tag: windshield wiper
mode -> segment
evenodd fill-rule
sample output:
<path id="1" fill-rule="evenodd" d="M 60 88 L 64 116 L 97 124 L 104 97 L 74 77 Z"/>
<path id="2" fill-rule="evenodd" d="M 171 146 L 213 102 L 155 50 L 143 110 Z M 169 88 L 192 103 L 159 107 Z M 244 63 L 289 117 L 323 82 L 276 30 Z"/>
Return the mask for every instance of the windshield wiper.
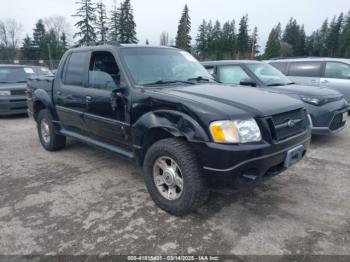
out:
<path id="1" fill-rule="evenodd" d="M 268 84 L 267 86 L 271 87 L 276 86 L 283 86 L 286 84 L 280 83 L 276 83 L 272 84 Z"/>
<path id="2" fill-rule="evenodd" d="M 204 81 L 208 82 L 211 80 L 208 78 L 206 78 L 202 76 L 197 76 L 199 77 L 191 78 L 187 79 L 187 81 L 198 81 L 196 82 Z"/>
<path id="3" fill-rule="evenodd" d="M 170 84 L 179 83 L 183 83 L 187 84 L 194 85 L 194 83 L 189 81 L 175 80 L 160 80 L 150 83 L 143 84 L 143 86 L 161 85 Z"/>
<path id="4" fill-rule="evenodd" d="M 24 81 L 18 81 L 14 83 L 26 83 L 28 81 L 22 80 Z"/>

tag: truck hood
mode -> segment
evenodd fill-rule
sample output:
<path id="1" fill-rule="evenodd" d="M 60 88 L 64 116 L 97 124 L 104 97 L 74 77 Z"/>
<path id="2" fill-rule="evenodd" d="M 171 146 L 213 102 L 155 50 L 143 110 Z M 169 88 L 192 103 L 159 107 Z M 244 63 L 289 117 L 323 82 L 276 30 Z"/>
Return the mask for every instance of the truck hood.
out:
<path id="1" fill-rule="evenodd" d="M 0 90 L 22 90 L 26 88 L 26 83 L 0 83 Z"/>
<path id="2" fill-rule="evenodd" d="M 338 91 L 327 88 L 314 86 L 309 86 L 294 84 L 290 85 L 273 87 L 266 87 L 266 89 L 276 93 L 286 94 L 289 95 L 291 94 L 300 96 L 315 97 L 327 97 L 331 98 L 336 97 L 340 97 L 342 96 Z"/>
<path id="3" fill-rule="evenodd" d="M 271 93 L 271 92 L 254 88 L 219 84 L 211 83 L 206 84 L 199 84 L 191 86 L 182 86 L 162 88 L 157 89 L 154 91 L 179 99 L 186 100 L 201 104 L 201 106 L 206 106 L 208 111 L 216 112 L 219 111 L 230 116 L 235 116 L 239 115 L 243 117 L 248 114 L 254 117 L 263 117 L 297 109 L 303 107 L 303 103 L 296 99 L 283 95 Z"/>

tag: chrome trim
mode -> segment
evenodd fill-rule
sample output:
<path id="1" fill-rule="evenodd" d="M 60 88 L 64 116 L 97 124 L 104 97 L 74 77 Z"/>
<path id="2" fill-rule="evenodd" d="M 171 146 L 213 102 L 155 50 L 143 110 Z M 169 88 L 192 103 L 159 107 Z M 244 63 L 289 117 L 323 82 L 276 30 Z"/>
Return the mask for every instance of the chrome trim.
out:
<path id="1" fill-rule="evenodd" d="M 259 157 L 249 159 L 242 162 L 232 167 L 225 169 L 219 169 L 203 166 L 203 169 L 211 171 L 222 172 L 228 172 L 236 169 L 243 165 L 247 164 L 247 163 L 264 159 L 277 155 L 281 154 L 282 153 L 287 152 L 292 149 L 304 144 L 305 142 L 310 141 L 310 137 L 308 137 L 308 138 L 299 143 L 298 144 L 288 148 L 286 148 L 277 152 Z"/>
<path id="2" fill-rule="evenodd" d="M 84 117 L 85 116 L 88 118 L 95 120 L 102 121 L 106 123 L 113 124 L 117 124 L 126 126 L 130 126 L 130 124 L 128 123 L 117 120 L 104 117 L 88 113 L 84 113 Z"/>
<path id="3" fill-rule="evenodd" d="M 56 106 L 56 110 L 59 110 L 65 112 L 69 112 L 81 115 L 83 115 L 83 112 L 78 110 L 76 110 L 69 108 L 61 106 L 56 105 L 55 108 Z"/>

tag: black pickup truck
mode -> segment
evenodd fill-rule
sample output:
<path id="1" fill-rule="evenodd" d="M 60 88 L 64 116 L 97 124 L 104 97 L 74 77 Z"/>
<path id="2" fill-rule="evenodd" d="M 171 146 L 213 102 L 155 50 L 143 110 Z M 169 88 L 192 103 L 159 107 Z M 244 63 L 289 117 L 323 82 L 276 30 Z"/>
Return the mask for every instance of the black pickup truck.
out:
<path id="1" fill-rule="evenodd" d="M 115 43 L 74 48 L 68 50 L 61 60 L 55 77 L 34 78 L 29 81 L 27 90 L 29 113 L 36 121 L 41 145 L 50 152 L 65 147 L 66 137 L 73 138 L 115 153 L 128 159 L 133 160 L 143 167 L 145 182 L 151 197 L 159 207 L 172 214 L 181 216 L 193 211 L 205 202 L 209 194 L 207 176 L 225 175 L 232 177 L 239 186 L 251 185 L 280 173 L 303 158 L 309 146 L 310 136 L 309 122 L 302 103 L 292 98 L 251 88 L 241 87 L 234 88 L 216 82 L 200 63 L 188 53 L 174 48 L 125 45 Z"/>

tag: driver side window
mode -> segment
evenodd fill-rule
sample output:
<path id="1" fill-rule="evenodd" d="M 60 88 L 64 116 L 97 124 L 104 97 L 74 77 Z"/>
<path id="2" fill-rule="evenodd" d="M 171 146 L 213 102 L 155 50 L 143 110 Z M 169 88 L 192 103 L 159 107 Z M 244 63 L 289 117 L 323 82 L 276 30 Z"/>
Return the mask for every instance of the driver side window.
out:
<path id="1" fill-rule="evenodd" d="M 221 82 L 227 84 L 234 84 L 238 85 L 240 84 L 242 80 L 247 80 L 252 81 L 252 80 L 249 76 L 241 67 L 237 65 L 234 66 L 222 66 L 218 67 L 218 74 Z"/>
<path id="2" fill-rule="evenodd" d="M 114 57 L 111 53 L 102 51 L 104 52 L 94 52 L 91 58 L 89 70 L 89 88 L 92 88 L 105 90 L 112 91 L 118 88 L 120 84 L 120 71 Z"/>

